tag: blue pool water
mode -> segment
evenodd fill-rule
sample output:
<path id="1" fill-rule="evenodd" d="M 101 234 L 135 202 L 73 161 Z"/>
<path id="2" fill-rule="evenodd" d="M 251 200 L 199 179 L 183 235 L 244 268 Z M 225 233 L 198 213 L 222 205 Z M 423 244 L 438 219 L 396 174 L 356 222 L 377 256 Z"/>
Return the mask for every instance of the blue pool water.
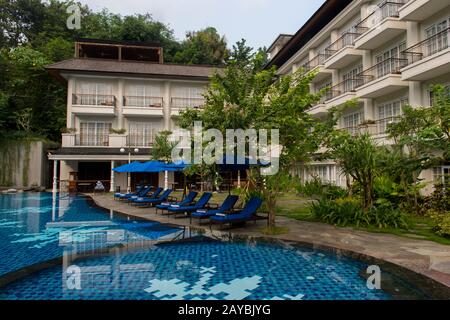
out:
<path id="1" fill-rule="evenodd" d="M 392 294 L 382 290 L 369 290 L 361 274 L 367 267 L 366 263 L 297 245 L 246 240 L 232 241 L 220 241 L 192 234 L 190 238 L 179 228 L 146 221 L 132 221 L 92 206 L 85 198 L 77 196 L 52 199 L 52 195 L 47 193 L 0 196 L 0 281 L 12 271 L 60 257 L 63 261 L 33 272 L 0 288 L 0 299 L 221 299 L 286 299 L 293 300 L 348 299 L 393 299 Z M 417 291 L 399 278 L 393 291 L 407 291 L 407 296 Z"/>

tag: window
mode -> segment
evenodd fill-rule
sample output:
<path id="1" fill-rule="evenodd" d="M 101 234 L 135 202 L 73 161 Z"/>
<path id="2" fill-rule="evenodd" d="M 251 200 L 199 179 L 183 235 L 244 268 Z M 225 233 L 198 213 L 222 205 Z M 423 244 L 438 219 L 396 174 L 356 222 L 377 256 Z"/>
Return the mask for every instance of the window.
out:
<path id="1" fill-rule="evenodd" d="M 433 180 L 434 184 L 442 184 L 446 186 L 450 183 L 450 166 L 441 166 L 439 167 L 434 167 L 433 170 Z"/>
<path id="2" fill-rule="evenodd" d="M 313 165 L 308 168 L 305 173 L 307 182 L 308 181 L 310 181 L 314 179 L 318 179 L 323 182 L 326 183 L 334 183 L 336 179 L 335 178 L 335 166 L 333 165 Z"/>
<path id="3" fill-rule="evenodd" d="M 204 87 L 177 87 L 173 89 L 172 102 L 172 106 L 180 108 L 189 107 L 202 107 L 204 103 L 204 99 L 203 97 L 204 91 Z"/>
<path id="4" fill-rule="evenodd" d="M 145 122 L 130 122 L 129 127 L 129 144 L 132 146 L 149 146 L 153 144 L 156 135 L 161 131 L 161 127 L 155 124 Z"/>
<path id="5" fill-rule="evenodd" d="M 98 105 L 113 106 L 114 104 L 113 88 L 111 84 L 104 83 L 100 83 L 80 82 L 77 88 L 77 92 L 75 95 L 75 99 L 74 104 L 83 105 Z"/>
<path id="6" fill-rule="evenodd" d="M 428 56 L 445 49 L 448 47 L 448 32 L 442 32 L 447 29 L 449 25 L 449 19 L 446 19 L 433 25 L 429 27 L 425 30 L 426 36 L 429 40 L 426 45 L 424 55 Z"/>
<path id="7" fill-rule="evenodd" d="M 125 98 L 125 105 L 130 106 L 140 106 L 142 107 L 147 106 L 158 107 L 162 107 L 162 102 L 163 102 L 161 90 L 161 86 L 155 85 L 133 85 L 128 87 L 127 91 L 127 95 Z"/>
<path id="8" fill-rule="evenodd" d="M 386 130 L 389 123 L 397 121 L 398 117 L 402 114 L 402 107 L 408 103 L 408 98 L 401 98 L 401 99 L 382 104 L 378 106 L 378 133 L 384 133 Z"/>
<path id="9" fill-rule="evenodd" d="M 319 92 L 324 89 L 326 88 L 331 88 L 332 86 L 332 81 L 333 80 L 329 79 L 325 81 L 317 84 L 316 89 L 317 92 Z M 332 92 L 330 89 L 328 90 L 327 90 L 321 98 L 321 102 L 323 103 L 323 102 L 331 99 L 332 97 Z"/>
<path id="10" fill-rule="evenodd" d="M 428 93 L 429 94 L 430 106 L 433 106 L 435 102 L 435 99 L 433 91 L 429 90 Z M 444 89 L 448 92 L 446 92 L 448 97 L 450 98 L 450 84 L 446 84 L 444 87 Z"/>
<path id="11" fill-rule="evenodd" d="M 355 113 L 347 115 L 343 117 L 344 129 L 346 129 L 349 133 L 353 134 L 357 132 L 358 128 L 357 127 L 362 121 L 362 113 L 358 112 L 359 113 Z"/>
<path id="12" fill-rule="evenodd" d="M 361 81 L 362 80 L 358 79 L 357 75 L 362 72 L 362 65 L 363 64 L 359 65 L 353 69 L 343 74 L 343 92 L 347 92 L 352 91 L 357 87 L 358 87 Z"/>
<path id="13" fill-rule="evenodd" d="M 85 146 L 109 146 L 109 131 L 111 127 L 111 123 L 103 122 L 80 122 L 80 134 L 78 140 L 78 145 Z"/>
<path id="14" fill-rule="evenodd" d="M 406 50 L 406 42 L 401 42 L 400 44 L 392 48 L 391 48 L 376 56 L 376 78 L 378 78 L 388 74 L 397 72 L 403 65 L 407 61 L 399 60 L 404 58 L 403 50 Z"/>

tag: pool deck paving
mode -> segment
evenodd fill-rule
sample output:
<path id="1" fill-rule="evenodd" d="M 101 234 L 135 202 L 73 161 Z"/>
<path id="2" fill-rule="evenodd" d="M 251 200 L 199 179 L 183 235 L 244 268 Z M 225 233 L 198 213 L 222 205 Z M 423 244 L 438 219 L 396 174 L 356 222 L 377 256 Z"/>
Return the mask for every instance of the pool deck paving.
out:
<path id="1" fill-rule="evenodd" d="M 279 235 L 267 235 L 260 232 L 267 222 L 263 220 L 256 223 L 248 223 L 243 227 L 229 229 L 227 232 L 238 236 L 263 237 L 309 244 L 318 248 L 332 248 L 358 256 L 382 260 L 407 269 L 432 279 L 450 288 L 450 246 L 445 245 L 426 240 L 413 239 L 390 234 L 374 233 L 347 228 L 337 227 L 322 223 L 300 221 L 284 217 L 277 217 L 277 226 L 289 228 L 287 233 Z M 205 232 L 222 232 L 215 226 L 204 225 L 199 226 L 197 221 L 193 221 L 191 225 L 189 219 L 176 219 L 168 215 L 155 214 L 155 208 L 139 208 L 114 200 L 110 194 L 90 195 L 98 206 L 135 217 L 163 223 L 168 223 L 182 226 L 193 226 L 197 228 L 203 228 Z"/>

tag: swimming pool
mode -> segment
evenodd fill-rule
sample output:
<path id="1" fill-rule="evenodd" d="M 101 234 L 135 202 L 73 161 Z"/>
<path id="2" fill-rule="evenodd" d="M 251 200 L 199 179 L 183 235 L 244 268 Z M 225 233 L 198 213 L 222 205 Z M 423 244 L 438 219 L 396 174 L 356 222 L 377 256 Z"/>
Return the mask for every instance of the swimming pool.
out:
<path id="1" fill-rule="evenodd" d="M 406 281 L 390 275 L 391 283 L 389 290 L 372 290 L 367 287 L 364 275 L 368 265 L 363 262 L 291 243 L 244 239 L 221 241 L 173 226 L 149 221 L 140 221 L 95 207 L 87 198 L 80 196 L 57 196 L 47 193 L 21 194 L 0 196 L 0 286 L 0 299 L 134 299 L 138 300 L 157 299 L 192 299 L 321 300 L 325 299 L 344 300 L 411 298 L 429 298 Z M 16 270 L 29 270 L 18 277 Z M 11 275 L 15 276 L 14 281 L 8 281 Z"/>

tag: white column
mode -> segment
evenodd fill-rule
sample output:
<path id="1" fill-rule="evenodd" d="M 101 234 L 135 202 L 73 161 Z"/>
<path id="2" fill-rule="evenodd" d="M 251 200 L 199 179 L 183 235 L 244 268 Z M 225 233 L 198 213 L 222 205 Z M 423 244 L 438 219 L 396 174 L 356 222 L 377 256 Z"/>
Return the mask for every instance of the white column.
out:
<path id="1" fill-rule="evenodd" d="M 164 189 L 167 190 L 168 188 L 168 171 L 164 171 Z"/>
<path id="2" fill-rule="evenodd" d="M 58 178 L 57 174 L 58 166 L 58 161 L 60 160 L 54 160 L 53 173 L 53 179 L 52 192 L 55 193 L 58 191 Z"/>
<path id="3" fill-rule="evenodd" d="M 240 190 L 241 186 L 241 179 L 240 170 L 238 170 L 237 181 L 237 186 Z"/>
<path id="4" fill-rule="evenodd" d="M 423 105 L 422 100 L 422 87 L 421 82 L 417 81 L 409 81 L 409 104 L 414 107 L 421 106 Z"/>
<path id="5" fill-rule="evenodd" d="M 363 51 L 362 62 L 363 66 L 363 70 L 366 70 L 372 67 L 372 55 L 370 50 L 365 50 Z"/>
<path id="6" fill-rule="evenodd" d="M 67 121 L 66 126 L 69 128 L 74 128 L 75 124 L 74 123 L 74 117 L 72 113 L 72 109 L 73 99 L 72 99 L 74 91 L 74 85 L 75 81 L 74 81 L 73 77 L 69 77 L 68 80 L 67 100 Z"/>
<path id="7" fill-rule="evenodd" d="M 407 41 L 406 45 L 408 49 L 410 47 L 420 42 L 421 38 L 420 30 L 420 26 L 418 22 L 408 21 L 407 24 L 407 35 L 406 39 Z"/>
<path id="8" fill-rule="evenodd" d="M 163 104 L 164 108 L 163 112 L 164 116 L 163 123 L 164 130 L 170 130 L 171 108 L 171 100 L 170 102 L 171 94 L 171 86 L 170 82 L 166 81 L 164 84 L 164 92 L 163 97 L 164 101 Z"/>
<path id="9" fill-rule="evenodd" d="M 115 165 L 115 161 L 113 159 L 111 162 L 111 170 L 110 187 L 110 192 L 114 192 L 115 188 L 115 173 L 113 169 L 114 169 Z"/>
<path id="10" fill-rule="evenodd" d="M 123 79 L 119 79 L 117 85 L 117 104 L 116 109 L 117 107 L 117 119 L 118 123 L 117 124 L 118 128 L 123 129 L 124 129 L 124 125 L 123 108 L 123 97 L 125 93 L 124 88 L 124 81 Z"/>
<path id="11" fill-rule="evenodd" d="M 375 115 L 374 108 L 373 99 L 363 99 L 364 107 L 364 120 L 375 120 Z"/>

